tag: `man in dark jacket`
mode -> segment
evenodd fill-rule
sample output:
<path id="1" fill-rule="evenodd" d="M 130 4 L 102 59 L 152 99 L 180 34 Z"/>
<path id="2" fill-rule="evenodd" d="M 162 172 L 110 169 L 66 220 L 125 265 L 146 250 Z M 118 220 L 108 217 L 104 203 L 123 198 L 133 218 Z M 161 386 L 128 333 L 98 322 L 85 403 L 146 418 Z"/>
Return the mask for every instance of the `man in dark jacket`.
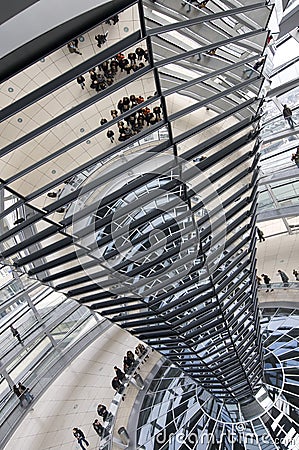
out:
<path id="1" fill-rule="evenodd" d="M 24 397 L 28 404 L 32 402 L 34 398 L 32 394 L 29 392 L 29 388 L 28 388 L 20 382 L 18 384 L 18 388 L 22 396 Z"/>
<path id="2" fill-rule="evenodd" d="M 138 59 L 139 61 L 143 59 L 142 58 L 144 54 L 144 49 L 140 47 L 139 47 L 137 48 L 136 48 L 135 52 L 138 57 Z"/>
<path id="3" fill-rule="evenodd" d="M 78 428 L 73 428 L 73 434 L 75 438 L 76 438 L 78 443 L 83 450 L 86 450 L 84 446 L 83 447 L 83 442 L 88 446 L 89 446 L 89 442 L 87 441 L 83 432 L 83 431 Z"/>
<path id="4" fill-rule="evenodd" d="M 125 377 L 125 373 L 119 368 L 116 366 L 114 366 L 114 368 L 116 375 L 118 379 L 118 380 L 122 382 L 122 381 Z"/>
<path id="5" fill-rule="evenodd" d="M 81 87 L 83 90 L 85 86 L 85 77 L 83 75 L 79 75 L 77 78 L 77 82 Z"/>
<path id="6" fill-rule="evenodd" d="M 281 270 L 278 270 L 278 272 L 284 285 L 284 287 L 288 287 L 289 285 L 289 278 L 286 273 Z"/>
<path id="7" fill-rule="evenodd" d="M 270 292 L 269 291 L 270 288 L 272 293 L 273 289 L 271 287 L 271 280 L 268 275 L 264 274 L 260 275 L 262 276 L 264 280 L 264 284 L 265 283 L 267 288 L 266 292 Z"/>
<path id="8" fill-rule="evenodd" d="M 113 130 L 108 130 L 106 134 L 109 139 L 110 139 L 111 143 L 115 142 L 114 141 L 114 134 Z"/>
<path id="9" fill-rule="evenodd" d="M 257 232 L 259 240 L 259 242 L 265 241 L 264 234 L 262 230 L 260 230 L 257 226 Z"/>
<path id="10" fill-rule="evenodd" d="M 124 389 L 124 385 L 120 382 L 117 376 L 113 378 L 111 383 L 113 388 L 116 392 L 121 394 L 122 393 Z"/>
<path id="11" fill-rule="evenodd" d="M 103 418 L 103 419 L 105 422 L 107 418 L 109 413 L 108 412 L 108 411 L 105 405 L 101 404 L 100 403 L 97 407 L 97 412 L 99 416 Z"/>
<path id="12" fill-rule="evenodd" d="M 294 119 L 293 121 L 292 114 L 292 110 L 285 104 L 283 107 L 283 115 L 285 119 L 288 123 L 291 129 L 292 127 L 292 130 L 295 126 Z"/>
<path id="13" fill-rule="evenodd" d="M 24 405 L 23 400 L 24 400 L 24 396 L 23 395 L 20 391 L 18 387 L 15 384 L 13 387 L 13 391 L 14 393 L 19 399 L 21 407 L 25 406 Z"/>
<path id="14" fill-rule="evenodd" d="M 102 424 L 100 423 L 98 419 L 95 419 L 93 423 L 93 427 L 96 433 L 100 436 L 102 436 L 102 435 L 104 428 Z"/>

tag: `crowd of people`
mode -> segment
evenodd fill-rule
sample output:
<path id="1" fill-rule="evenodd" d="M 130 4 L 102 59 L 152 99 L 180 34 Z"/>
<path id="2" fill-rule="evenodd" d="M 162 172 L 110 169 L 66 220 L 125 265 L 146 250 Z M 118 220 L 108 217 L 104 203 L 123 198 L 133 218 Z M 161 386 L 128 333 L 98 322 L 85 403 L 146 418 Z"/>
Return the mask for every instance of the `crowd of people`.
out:
<path id="1" fill-rule="evenodd" d="M 112 380 L 111 384 L 116 393 L 123 394 L 125 387 L 124 382 L 127 376 L 132 370 L 133 367 L 136 366 L 136 361 L 134 357 L 140 358 L 146 354 L 146 350 L 145 346 L 141 342 L 135 347 L 135 356 L 134 355 L 132 351 L 128 350 L 123 360 L 123 371 L 118 366 L 114 366 L 115 376 Z M 84 445 L 89 446 L 89 442 L 87 440 L 83 431 L 76 427 L 73 430 L 73 435 L 82 449 L 86 450 Z M 105 405 L 100 403 L 97 407 L 97 413 L 100 418 L 105 422 L 109 422 L 113 416 L 111 412 L 110 413 Z M 107 430 L 103 424 L 101 423 L 99 419 L 95 419 L 92 425 L 94 430 L 99 437 L 104 437 Z M 121 397 L 124 399 L 124 396 Z"/>
<path id="2" fill-rule="evenodd" d="M 112 380 L 111 384 L 113 389 L 118 393 L 123 394 L 125 387 L 123 382 L 126 378 L 126 375 L 130 373 L 131 371 L 136 365 L 135 357 L 132 351 L 129 349 L 123 359 L 123 370 L 116 366 L 114 366 L 115 376 Z M 138 358 L 143 356 L 146 352 L 144 345 L 140 343 L 135 349 L 135 354 Z"/>
<path id="3" fill-rule="evenodd" d="M 271 279 L 268 274 L 262 273 L 261 277 L 257 276 L 257 282 L 258 286 L 261 286 L 263 280 L 267 288 L 266 292 L 273 291 L 274 289 L 272 288 Z M 282 270 L 280 268 L 277 272 L 280 277 L 284 287 L 288 287 L 289 285 L 289 279 L 288 275 Z M 256 227 L 256 231 L 259 239 L 259 242 L 264 242 L 265 238 L 264 233 L 260 228 Z M 295 269 L 293 271 L 294 278 L 295 276 L 295 281 L 299 281 L 299 275 L 298 271 Z"/>
<path id="4" fill-rule="evenodd" d="M 128 112 L 128 115 L 117 123 L 118 131 L 118 141 L 122 142 L 137 134 L 146 126 L 154 125 L 161 120 L 161 115 L 162 111 L 160 106 L 154 106 L 152 110 L 148 107 L 143 107 L 136 111 L 129 111 L 137 105 L 144 103 L 144 98 L 142 95 L 136 96 L 133 94 L 128 97 L 126 96 L 119 100 L 118 104 L 116 109 L 111 110 L 112 119 L 118 118 L 118 109 L 121 114 Z M 115 140 L 115 132 L 111 129 L 109 129 L 106 134 L 112 144 Z M 106 118 L 102 118 L 99 125 L 103 125 L 108 122 Z"/>
<path id="5" fill-rule="evenodd" d="M 100 92 L 113 84 L 118 74 L 124 72 L 128 75 L 139 70 L 144 67 L 148 60 L 148 54 L 147 50 L 141 47 L 137 47 L 135 51 L 131 51 L 126 55 L 120 52 L 112 58 L 105 61 L 90 70 L 88 74 L 90 81 L 89 87 L 97 92 Z M 82 74 L 77 77 L 76 81 L 80 85 L 82 89 L 85 89 L 87 81 L 86 80 L 87 74 Z M 96 35 L 95 38 L 97 41 L 100 48 L 107 39 L 108 31 L 103 35 Z"/>
<path id="6" fill-rule="evenodd" d="M 76 80 L 83 90 L 88 86 L 97 92 L 101 91 L 112 85 L 117 77 L 117 74 L 125 72 L 128 76 L 131 72 L 135 72 L 144 67 L 148 60 L 148 50 L 138 46 L 135 51 L 131 51 L 126 55 L 123 53 L 119 53 L 110 59 L 89 70 L 88 76 L 89 82 L 86 74 L 79 75 Z M 133 94 L 129 97 L 125 96 L 119 100 L 118 105 L 111 112 L 112 120 L 120 114 L 128 112 L 128 116 L 117 123 L 119 135 L 117 141 L 122 142 L 141 131 L 145 125 L 149 126 L 154 124 L 161 120 L 161 106 L 155 106 L 152 111 L 149 107 L 142 108 L 136 112 L 129 113 L 133 107 L 145 101 L 142 95 L 136 96 Z M 97 42 L 99 47 L 106 42 L 108 31 L 104 34 L 94 36 Z M 106 134 L 112 144 L 115 140 L 115 131 L 109 129 Z M 78 53 L 78 40 L 74 40 L 70 51 Z M 109 120 L 102 118 L 99 125 L 104 125 Z M 117 18 L 108 20 L 117 23 Z"/>
<path id="7" fill-rule="evenodd" d="M 261 274 L 261 277 L 257 276 L 257 280 L 258 286 L 261 286 L 263 280 L 266 287 L 266 292 L 273 291 L 271 280 L 268 274 Z M 285 272 L 280 269 L 279 268 L 278 273 L 280 277 L 284 287 L 286 288 L 289 287 L 289 277 Z M 295 281 L 299 281 L 299 272 L 295 269 L 293 269 L 292 273 L 295 279 Z"/>
<path id="8" fill-rule="evenodd" d="M 257 280 L 258 286 L 261 286 L 263 280 L 266 287 L 266 292 L 273 291 L 273 290 L 270 277 L 266 274 L 262 274 L 261 277 L 257 276 Z M 289 286 L 289 277 L 285 272 L 280 269 L 279 268 L 278 273 L 285 288 Z M 257 227 L 256 229 L 259 240 L 259 242 L 261 242 L 265 241 L 264 232 L 260 229 Z M 299 274 L 297 270 L 293 268 L 293 273 L 295 280 L 295 281 L 299 281 Z M 299 152 L 299 148 L 298 146 L 298 150 Z"/>

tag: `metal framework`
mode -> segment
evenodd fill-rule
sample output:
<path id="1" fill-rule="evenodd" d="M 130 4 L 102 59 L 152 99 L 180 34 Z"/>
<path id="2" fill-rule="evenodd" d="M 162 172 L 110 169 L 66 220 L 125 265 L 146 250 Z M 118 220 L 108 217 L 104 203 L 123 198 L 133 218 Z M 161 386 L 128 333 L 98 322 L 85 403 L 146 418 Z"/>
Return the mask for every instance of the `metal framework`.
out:
<path id="1" fill-rule="evenodd" d="M 40 123 L 1 145 L 1 188 L 9 201 L 1 212 L 2 232 L 1 243 L 3 263 L 10 264 L 97 311 L 155 348 L 220 399 L 230 402 L 251 400 L 262 378 L 262 352 L 256 296 L 255 267 L 255 231 L 258 166 L 258 124 L 261 101 L 259 94 L 264 78 L 255 70 L 249 78 L 244 75 L 262 54 L 267 34 L 265 29 L 271 9 L 264 2 L 238 1 L 238 8 L 225 1 L 219 6 L 211 0 L 205 9 L 194 8 L 189 20 L 180 3 L 164 1 L 163 6 L 141 1 L 130 4 L 124 14 L 138 11 L 139 27 L 116 44 L 110 46 L 6 106 L 0 115 L 5 130 L 21 114 L 30 114 L 31 105 L 42 105 L 65 89 L 81 74 L 122 52 L 126 52 L 140 46 L 148 50 L 149 59 L 145 67 L 126 77 L 115 81 L 113 85 L 74 106 L 65 108 L 49 120 Z M 59 132 L 59 123 L 69 127 L 72 119 L 88 110 L 100 114 L 108 98 L 118 92 L 120 98 L 134 88 L 135 81 L 151 90 L 142 106 L 161 108 L 161 119 L 124 142 L 102 148 L 106 132 L 127 116 L 140 110 L 138 105 L 102 126 L 83 128 L 82 137 L 74 136 L 52 147 L 49 139 Z M 43 146 L 39 159 L 23 165 L 12 173 L 9 169 L 10 158 L 22 158 L 29 146 Z M 72 163 L 54 176 L 46 176 L 50 167 L 61 167 L 67 155 Z M 45 202 L 46 194 L 54 190 L 57 194 L 55 201 Z M 169 24 L 162 16 L 169 3 Z M 92 151 L 88 152 L 86 144 L 92 142 Z"/>

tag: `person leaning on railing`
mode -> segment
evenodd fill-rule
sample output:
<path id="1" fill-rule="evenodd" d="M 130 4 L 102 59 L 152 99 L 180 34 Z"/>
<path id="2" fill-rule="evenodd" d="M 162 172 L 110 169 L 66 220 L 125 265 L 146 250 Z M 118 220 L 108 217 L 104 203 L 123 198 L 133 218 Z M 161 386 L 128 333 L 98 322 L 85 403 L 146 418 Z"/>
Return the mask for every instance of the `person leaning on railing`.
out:
<path id="1" fill-rule="evenodd" d="M 279 268 L 278 273 L 280 276 L 283 283 L 284 288 L 289 286 L 289 278 L 287 274 L 281 270 Z"/>
<path id="2" fill-rule="evenodd" d="M 270 288 L 272 293 L 273 289 L 271 285 L 271 280 L 269 276 L 265 274 L 260 275 L 262 276 L 264 280 L 264 284 L 265 283 L 267 288 L 266 292 L 270 292 L 269 291 Z"/>
<path id="3" fill-rule="evenodd" d="M 132 351 L 128 350 L 126 355 L 129 363 L 131 365 L 133 365 L 135 361 L 135 359 L 134 355 Z"/>
<path id="4" fill-rule="evenodd" d="M 100 403 L 97 407 L 97 412 L 99 416 L 103 418 L 104 421 L 106 421 L 109 413 L 105 405 L 101 404 Z"/>
<path id="5" fill-rule="evenodd" d="M 113 388 L 117 393 L 122 394 L 125 388 L 125 387 L 121 381 L 116 376 L 112 379 L 111 384 Z"/>
<path id="6" fill-rule="evenodd" d="M 19 389 L 15 384 L 12 389 L 14 393 L 18 398 L 20 402 L 20 406 L 23 407 L 24 407 L 24 402 L 23 404 L 24 398 L 24 397 L 22 393 L 21 393 Z"/>
<path id="7" fill-rule="evenodd" d="M 30 393 L 29 389 L 20 382 L 18 384 L 18 388 L 21 394 L 24 397 L 28 404 L 32 402 L 34 398 L 32 394 Z"/>
<path id="8" fill-rule="evenodd" d="M 95 419 L 93 423 L 93 427 L 96 433 L 100 436 L 102 436 L 104 428 L 102 424 L 100 423 L 98 419 Z"/>
<path id="9" fill-rule="evenodd" d="M 135 351 L 135 353 L 137 357 L 140 357 L 146 353 L 146 349 L 144 345 L 141 343 L 140 343 L 136 346 Z"/>
<path id="10" fill-rule="evenodd" d="M 119 368 L 116 366 L 114 366 L 114 369 L 117 377 L 120 382 L 122 382 L 122 381 L 125 377 L 125 373 Z"/>

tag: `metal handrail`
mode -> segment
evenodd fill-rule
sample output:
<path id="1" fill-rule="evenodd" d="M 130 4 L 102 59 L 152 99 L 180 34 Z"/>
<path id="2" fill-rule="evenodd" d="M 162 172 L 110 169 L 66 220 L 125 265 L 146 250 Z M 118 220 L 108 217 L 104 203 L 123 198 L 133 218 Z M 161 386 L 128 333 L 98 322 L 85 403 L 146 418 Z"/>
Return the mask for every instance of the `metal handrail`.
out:
<path id="1" fill-rule="evenodd" d="M 290 289 L 294 290 L 299 289 L 299 281 L 290 281 L 286 283 L 280 282 L 272 282 L 270 283 L 271 287 L 270 289 Z M 268 289 L 266 285 L 267 284 L 262 284 L 258 286 L 258 290 L 260 291 L 264 291 Z"/>

